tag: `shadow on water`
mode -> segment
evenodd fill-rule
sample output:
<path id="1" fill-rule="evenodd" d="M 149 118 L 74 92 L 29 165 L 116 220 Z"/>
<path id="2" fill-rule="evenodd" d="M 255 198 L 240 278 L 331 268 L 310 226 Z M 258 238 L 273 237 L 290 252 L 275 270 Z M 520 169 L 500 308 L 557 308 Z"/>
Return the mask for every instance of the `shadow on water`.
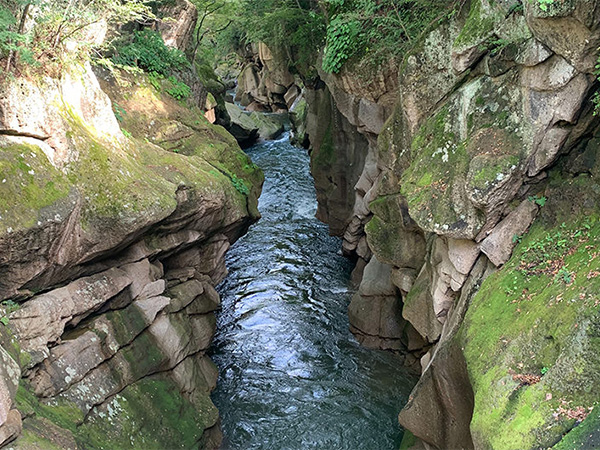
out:
<path id="1" fill-rule="evenodd" d="M 402 366 L 400 358 L 391 353 L 364 349 L 357 344 L 348 329 L 347 308 L 351 294 L 348 288 L 352 264 L 338 253 L 342 242 L 328 235 L 327 227 L 315 219 L 316 197 L 306 152 L 291 145 L 287 134 L 279 140 L 260 143 L 247 150 L 254 162 L 264 170 L 266 179 L 259 207 L 263 217 L 228 253 L 227 261 L 230 273 L 219 288 L 224 306 L 218 317 L 218 330 L 210 355 L 221 371 L 213 399 L 221 414 L 226 449 L 397 449 L 403 435 L 396 418 L 415 381 Z"/>

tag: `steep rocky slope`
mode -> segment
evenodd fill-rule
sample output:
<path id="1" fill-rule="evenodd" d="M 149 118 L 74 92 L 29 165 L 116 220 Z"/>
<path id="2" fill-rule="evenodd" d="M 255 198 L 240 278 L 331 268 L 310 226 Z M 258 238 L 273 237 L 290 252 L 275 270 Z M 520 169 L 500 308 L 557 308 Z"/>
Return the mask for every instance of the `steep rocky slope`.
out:
<path id="1" fill-rule="evenodd" d="M 409 351 L 408 362 L 420 360 L 422 376 L 399 420 L 413 434 L 421 448 L 567 448 L 597 441 L 597 390 L 592 386 L 600 368 L 596 356 L 598 308 L 595 292 L 598 216 L 596 163 L 598 123 L 591 98 L 598 85 L 594 71 L 600 44 L 600 2 L 588 0 L 551 2 L 545 10 L 538 2 L 498 2 L 475 0 L 454 7 L 453 12 L 430 27 L 403 60 L 396 72 L 384 71 L 367 86 L 350 70 L 335 76 L 323 74 L 306 96 L 309 102 L 307 133 L 312 146 L 312 166 L 320 202 L 320 217 L 329 222 L 333 233 L 344 236 L 344 250 L 357 253 L 364 268 L 361 285 L 349 308 L 352 329 L 364 345 Z"/>
<path id="2" fill-rule="evenodd" d="M 117 73 L 117 78 L 99 69 L 100 83 L 88 64 L 68 68 L 60 79 L 42 77 L 5 80 L 0 87 L 0 280 L 0 360 L 0 445 L 12 441 L 10 448 L 188 448 L 201 442 L 209 447 L 219 440 L 218 413 L 208 396 L 216 384 L 216 368 L 205 354 L 213 335 L 219 299 L 214 287 L 225 276 L 224 253 L 258 216 L 257 203 L 263 176 L 225 130 L 209 123 L 199 108 L 190 108 L 154 88 L 144 74 Z"/>

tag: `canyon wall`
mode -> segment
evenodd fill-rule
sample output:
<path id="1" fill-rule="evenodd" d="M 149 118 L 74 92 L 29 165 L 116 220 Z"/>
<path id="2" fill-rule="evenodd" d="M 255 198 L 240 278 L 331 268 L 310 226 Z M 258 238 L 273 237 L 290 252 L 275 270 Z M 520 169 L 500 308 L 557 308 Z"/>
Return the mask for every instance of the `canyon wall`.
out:
<path id="1" fill-rule="evenodd" d="M 215 447 L 219 444 L 218 413 L 209 396 L 216 383 L 217 369 L 206 355 L 216 326 L 215 313 L 221 301 L 214 288 L 225 276 L 224 254 L 258 217 L 257 203 L 264 177 L 223 128 L 210 124 L 201 108 L 175 100 L 143 74 L 94 68 L 87 63 L 66 68 L 59 79 L 46 76 L 14 77 L 0 84 L 0 393 L 0 444 L 16 448 L 166 448 Z"/>
<path id="2" fill-rule="evenodd" d="M 370 347 L 400 350 L 407 354 L 407 363 L 420 368 L 421 378 L 398 419 L 409 432 L 403 445 L 418 448 L 562 448 L 587 447 L 598 440 L 598 391 L 593 386 L 600 370 L 597 354 L 598 301 L 597 296 L 598 199 L 597 156 L 599 127 L 592 100 L 598 84 L 594 71 L 600 45 L 600 2 L 589 0 L 567 0 L 548 4 L 474 0 L 456 7 L 427 30 L 395 69 L 383 70 L 369 80 L 348 68 L 339 75 L 319 74 L 320 80 L 307 89 L 308 110 L 306 132 L 310 139 L 312 167 L 320 204 L 318 217 L 330 223 L 332 233 L 344 237 L 344 252 L 358 256 L 357 275 L 362 281 L 349 307 L 350 325 L 360 342 Z"/>

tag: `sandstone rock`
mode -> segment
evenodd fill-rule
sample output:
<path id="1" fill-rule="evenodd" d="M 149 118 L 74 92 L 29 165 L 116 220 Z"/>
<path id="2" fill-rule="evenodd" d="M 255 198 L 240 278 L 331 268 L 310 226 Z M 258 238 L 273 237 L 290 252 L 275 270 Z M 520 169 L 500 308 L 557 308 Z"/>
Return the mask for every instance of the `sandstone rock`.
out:
<path id="1" fill-rule="evenodd" d="M 89 62 L 85 62 L 81 73 L 65 71 L 60 81 L 48 78 L 43 80 L 46 86 L 40 86 L 36 81 L 20 77 L 16 82 L 5 85 L 0 102 L 0 131 L 18 136 L 33 137 L 54 166 L 61 167 L 77 156 L 77 150 L 67 138 L 68 122 L 61 113 L 61 105 L 68 104 L 73 113 L 91 125 L 98 132 L 118 141 L 124 139 L 107 96 L 100 88 L 98 81 L 92 72 Z"/>
<path id="2" fill-rule="evenodd" d="M 205 289 L 203 284 L 197 280 L 194 279 L 170 288 L 167 294 L 171 299 L 170 305 L 167 310 L 169 312 L 178 312 L 185 308 L 199 296 L 204 293 Z"/>
<path id="3" fill-rule="evenodd" d="M 425 241 L 422 233 L 418 231 L 417 227 L 409 214 L 405 199 L 399 195 L 382 197 L 369 205 L 375 215 L 367 225 L 365 229 L 369 245 L 380 261 L 398 268 L 410 268 L 418 270 L 422 265 L 425 252 Z"/>
<path id="4" fill-rule="evenodd" d="M 348 311 L 350 322 L 351 325 L 362 333 L 375 338 L 402 339 L 404 324 L 402 318 L 401 301 L 395 297 L 390 296 L 386 297 L 379 296 L 375 297 L 366 297 L 356 294 L 352 299 Z"/>
<path id="5" fill-rule="evenodd" d="M 286 103 L 288 110 L 291 110 L 293 106 L 300 96 L 301 96 L 302 92 L 300 88 L 296 85 L 294 84 L 288 88 L 284 95 L 284 99 Z"/>
<path id="6" fill-rule="evenodd" d="M 330 234 L 342 236 L 347 232 L 347 228 L 353 221 L 353 210 L 356 198 L 354 188 L 363 170 L 364 156 L 368 152 L 369 144 L 368 140 L 358 132 L 336 108 L 331 93 L 320 83 L 315 89 L 309 88 L 305 89 L 305 98 L 309 106 L 306 119 L 306 132 L 311 145 L 311 171 L 314 177 L 318 203 L 317 218 L 329 225 Z M 359 225 L 355 232 L 361 234 L 359 218 Z"/>
<path id="7" fill-rule="evenodd" d="M 246 111 L 253 112 L 267 112 L 268 110 L 264 105 L 255 101 L 251 103 L 246 107 Z"/>
<path id="8" fill-rule="evenodd" d="M 178 0 L 170 5 L 162 6 L 160 10 L 160 16 L 167 18 L 158 22 L 157 29 L 160 33 L 166 45 L 176 48 L 184 52 L 187 49 L 192 37 L 198 17 L 198 12 L 195 6 L 187 0 Z"/>
<path id="9" fill-rule="evenodd" d="M 532 89 L 538 91 L 553 90 L 557 90 L 567 85 L 577 74 L 577 70 L 563 58 L 555 54 L 554 56 L 542 63 L 533 67 L 525 68 L 522 73 L 522 84 Z"/>
<path id="10" fill-rule="evenodd" d="M 509 259 L 516 244 L 514 237 L 522 235 L 528 228 L 535 218 L 538 212 L 538 207 L 533 201 L 525 200 L 501 222 L 496 227 L 487 238 L 482 241 L 480 245 L 481 251 L 486 254 L 492 263 L 497 266 L 501 266 Z"/>
<path id="11" fill-rule="evenodd" d="M 206 314 L 218 310 L 221 304 L 219 294 L 212 285 L 208 283 L 204 283 L 204 290 L 202 294 L 194 299 L 192 303 L 187 306 L 186 312 L 191 315 L 202 314 Z"/>
<path id="12" fill-rule="evenodd" d="M 450 238 L 447 240 L 448 248 L 448 256 L 451 263 L 458 272 L 464 275 L 468 275 L 476 261 L 479 254 L 479 250 L 477 246 L 473 241 L 467 240 L 458 240 Z"/>
<path id="13" fill-rule="evenodd" d="M 204 244 L 203 248 L 193 248 L 180 253 L 176 257 L 168 258 L 164 261 L 166 271 L 169 272 L 173 270 L 190 267 L 194 267 L 196 274 L 207 274 L 215 285 L 219 283 L 226 276 L 227 272 L 224 260 L 224 255 L 230 246 L 228 238 L 223 235 L 216 235 Z"/>
<path id="14" fill-rule="evenodd" d="M 534 66 L 547 60 L 553 53 L 543 44 L 534 38 L 531 38 L 521 49 L 516 58 L 517 63 L 527 67 Z"/>
<path id="15" fill-rule="evenodd" d="M 433 306 L 433 299 L 431 291 L 432 269 L 430 264 L 426 264 L 420 272 L 412 288 L 408 293 L 404 300 L 404 305 L 402 309 L 402 315 L 428 342 L 435 342 L 441 334 L 442 326 L 436 315 Z"/>
<path id="16" fill-rule="evenodd" d="M 396 296 L 396 289 L 391 280 L 392 267 L 386 264 L 383 264 L 374 256 L 367 265 L 364 270 L 362 281 L 360 285 L 359 291 L 361 295 L 366 297 L 371 296 Z"/>
<path id="17" fill-rule="evenodd" d="M 248 113 L 241 110 L 240 108 L 233 104 L 226 103 L 225 105 L 228 113 L 230 115 L 232 122 L 247 132 L 249 136 L 253 134 L 253 130 L 257 130 L 259 137 L 266 139 L 273 139 L 282 133 L 284 128 L 281 120 L 276 117 L 268 116 L 258 113 Z"/>
<path id="18" fill-rule="evenodd" d="M 0 346 L 0 427 L 2 427 L 9 420 L 13 403 L 19 383 L 21 372 L 19 365 L 8 353 L 4 348 Z M 1 437 L 2 428 L 0 428 L 0 435 Z M 0 444 L 4 441 L 0 438 L 0 443 Z M 7 440 L 8 436 L 4 439 Z"/>
<path id="19" fill-rule="evenodd" d="M 29 301 L 20 309 L 11 314 L 11 325 L 20 340 L 22 348 L 32 354 L 33 358 L 32 363 L 40 362 L 48 355 L 47 344 L 55 341 L 60 337 L 68 323 L 75 325 L 83 319 L 98 309 L 109 300 L 131 284 L 132 280 L 121 270 L 114 268 L 105 272 L 78 280 L 64 287 L 36 297 Z"/>
<path id="20" fill-rule="evenodd" d="M 89 373 L 105 361 L 113 356 L 123 347 L 130 344 L 136 337 L 154 321 L 158 313 L 169 304 L 169 298 L 163 297 L 137 300 L 125 309 L 116 311 L 110 312 L 93 321 L 90 325 L 90 330 L 72 339 L 68 339 L 51 349 L 48 357 L 29 374 L 29 379 L 36 395 L 43 397 L 50 397 L 55 396 L 72 385 L 80 381 Z"/>
<path id="21" fill-rule="evenodd" d="M 396 286 L 404 293 L 408 293 L 412 288 L 416 279 L 417 275 L 417 271 L 413 269 L 409 269 L 405 268 L 400 269 L 394 268 L 391 274 L 391 279 L 395 286 Z"/>
<path id="22" fill-rule="evenodd" d="M 376 103 L 367 100 L 363 98 L 359 100 L 358 111 L 358 123 L 360 124 L 359 128 L 360 130 L 363 126 L 366 131 L 376 135 L 380 134 L 383 129 L 385 121 L 388 116 L 384 108 Z"/>
<path id="23" fill-rule="evenodd" d="M 459 347 L 455 342 L 450 342 L 437 349 L 436 356 L 422 375 L 407 404 L 399 415 L 399 421 L 402 426 L 410 430 L 414 435 L 436 448 L 470 449 L 474 448 L 469 428 L 469 424 L 473 409 L 474 397 L 467 373 L 465 360 Z"/>
<path id="24" fill-rule="evenodd" d="M 6 445 L 18 437 L 22 430 L 22 424 L 21 415 L 19 411 L 15 409 L 9 411 L 6 419 L 0 426 L 0 446 Z"/>
<path id="25" fill-rule="evenodd" d="M 591 73 L 596 61 L 596 51 L 600 41 L 599 27 L 600 19 L 600 13 L 597 8 L 585 0 L 575 0 L 571 2 L 562 2 L 554 4 L 544 12 L 534 4 L 527 4 L 525 9 L 527 22 L 536 38 L 552 51 L 566 59 L 581 72 Z"/>

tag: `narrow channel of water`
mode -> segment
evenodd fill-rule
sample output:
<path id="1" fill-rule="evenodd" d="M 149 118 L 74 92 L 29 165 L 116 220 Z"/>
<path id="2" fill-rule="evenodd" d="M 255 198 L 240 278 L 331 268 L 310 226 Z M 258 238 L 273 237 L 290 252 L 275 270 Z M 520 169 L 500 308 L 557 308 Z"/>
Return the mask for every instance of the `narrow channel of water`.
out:
<path id="1" fill-rule="evenodd" d="M 368 350 L 359 346 L 348 330 L 347 307 L 352 293 L 348 290 L 351 263 L 339 254 L 341 241 L 328 235 L 327 227 L 315 219 L 316 199 L 306 151 L 293 147 L 287 135 L 280 140 L 261 143 L 247 150 L 254 162 L 264 170 L 266 179 L 259 207 L 263 217 L 228 253 L 227 262 L 230 273 L 219 289 L 222 296 L 223 308 L 218 317 L 218 327 L 211 356 L 221 371 L 213 399 L 221 414 L 225 449 L 371 449 L 376 450 L 397 449 L 402 437 L 402 431 L 397 423 L 397 414 L 405 402 L 415 381 L 402 367 L 401 359 L 392 353 Z"/>

